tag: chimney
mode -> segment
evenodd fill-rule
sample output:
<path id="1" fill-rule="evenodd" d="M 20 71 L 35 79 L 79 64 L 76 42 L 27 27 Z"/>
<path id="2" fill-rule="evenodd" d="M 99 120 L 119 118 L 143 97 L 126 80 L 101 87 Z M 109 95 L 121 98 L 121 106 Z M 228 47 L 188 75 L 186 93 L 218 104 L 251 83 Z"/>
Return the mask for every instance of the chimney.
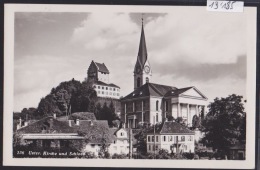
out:
<path id="1" fill-rule="evenodd" d="M 53 116 L 54 119 L 56 119 L 56 113 L 54 113 Z"/>
<path id="2" fill-rule="evenodd" d="M 80 126 L 79 125 L 79 119 L 76 119 L 76 125 Z"/>
<path id="3" fill-rule="evenodd" d="M 72 126 L 71 121 L 73 120 L 69 120 L 69 126 L 71 127 Z"/>

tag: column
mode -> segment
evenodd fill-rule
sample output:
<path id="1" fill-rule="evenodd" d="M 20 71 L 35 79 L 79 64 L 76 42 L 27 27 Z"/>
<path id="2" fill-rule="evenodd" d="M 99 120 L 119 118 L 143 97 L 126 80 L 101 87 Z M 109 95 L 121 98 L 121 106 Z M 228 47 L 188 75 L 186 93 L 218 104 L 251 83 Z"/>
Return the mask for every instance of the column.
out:
<path id="1" fill-rule="evenodd" d="M 190 113 L 189 104 L 187 104 L 187 123 L 188 127 L 190 123 Z"/>
<path id="2" fill-rule="evenodd" d="M 199 115 L 198 110 L 198 105 L 196 105 L 196 115 L 198 116 Z"/>
<path id="3" fill-rule="evenodd" d="M 133 118 L 132 121 L 133 119 L 133 128 L 135 128 L 135 123 L 136 121 L 135 120 L 137 119 Z"/>
<path id="4" fill-rule="evenodd" d="M 130 128 L 130 120 L 128 118 L 128 128 Z"/>
<path id="5" fill-rule="evenodd" d="M 177 103 L 177 117 L 180 117 L 181 116 L 180 109 L 180 103 Z"/>

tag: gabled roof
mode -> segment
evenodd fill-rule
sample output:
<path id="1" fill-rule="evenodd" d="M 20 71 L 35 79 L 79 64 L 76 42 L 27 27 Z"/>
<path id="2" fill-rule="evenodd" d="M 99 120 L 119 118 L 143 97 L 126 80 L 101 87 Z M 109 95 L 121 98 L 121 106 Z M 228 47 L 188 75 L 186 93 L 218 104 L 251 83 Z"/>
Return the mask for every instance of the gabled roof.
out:
<path id="1" fill-rule="evenodd" d="M 114 138 L 110 133 L 108 122 L 105 120 L 97 120 L 93 121 L 87 120 L 80 120 L 79 125 L 76 125 L 74 121 L 71 122 L 71 125 L 75 132 L 82 133 L 87 138 L 89 143 L 98 144 L 102 143 L 103 142 L 108 143 L 112 143 L 114 139 Z M 101 141 L 104 140 L 106 141 Z"/>
<path id="2" fill-rule="evenodd" d="M 60 121 L 59 121 L 55 119 L 51 116 L 47 117 L 46 117 L 26 126 L 21 128 L 16 131 L 19 133 L 73 133 L 75 132 L 73 128 L 69 126 L 66 122 Z"/>
<path id="3" fill-rule="evenodd" d="M 166 122 L 163 122 L 161 125 L 157 126 L 156 125 L 155 132 L 157 134 L 194 134 L 194 132 L 183 125 L 176 122 L 170 121 Z M 153 134 L 153 129 L 152 129 L 147 133 L 149 134 Z"/>
<path id="4" fill-rule="evenodd" d="M 192 86 L 193 87 L 188 87 L 174 90 L 168 91 L 164 96 L 164 97 L 168 97 L 183 96 L 187 96 L 194 97 L 199 98 L 197 97 L 207 99 L 207 97 L 200 92 L 196 87 Z M 192 88 L 198 96 L 194 96 L 194 94 L 187 94 L 189 90 L 189 93 Z"/>
<path id="5" fill-rule="evenodd" d="M 177 96 L 192 88 L 193 87 L 185 87 L 187 88 L 175 89 L 171 90 L 167 92 L 164 96 L 164 97 L 173 96 Z"/>
<path id="6" fill-rule="evenodd" d="M 136 89 L 131 93 L 124 97 L 122 100 L 124 100 L 136 98 L 142 97 L 151 96 L 163 97 L 168 91 L 178 89 L 175 87 L 169 86 L 157 84 L 151 83 L 147 83 L 143 85 Z"/>
<path id="7" fill-rule="evenodd" d="M 100 72 L 109 74 L 109 71 L 104 63 L 101 64 L 101 63 L 94 62 L 97 67 L 98 71 Z"/>
<path id="8" fill-rule="evenodd" d="M 101 81 L 96 81 L 95 84 L 105 86 L 113 87 L 120 88 L 120 87 L 112 83 L 108 84 Z"/>

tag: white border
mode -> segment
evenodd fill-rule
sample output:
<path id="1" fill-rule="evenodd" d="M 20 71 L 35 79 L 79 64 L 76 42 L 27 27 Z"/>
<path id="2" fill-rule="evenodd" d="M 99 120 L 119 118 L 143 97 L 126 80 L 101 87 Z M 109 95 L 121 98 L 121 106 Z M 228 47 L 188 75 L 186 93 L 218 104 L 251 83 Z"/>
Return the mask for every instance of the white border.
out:
<path id="1" fill-rule="evenodd" d="M 3 165 L 22 166 L 52 166 L 75 167 L 138 167 L 161 168 L 224 168 L 228 169 L 232 168 L 241 169 L 252 169 L 255 165 L 255 117 L 256 113 L 255 109 L 256 97 L 256 30 L 256 7 L 245 7 L 244 12 L 247 16 L 247 87 L 247 123 L 247 132 L 246 155 L 246 161 L 218 160 L 120 160 L 104 159 L 100 160 L 96 159 L 61 159 L 27 158 L 12 158 L 12 124 L 13 102 L 13 76 L 14 72 L 13 68 L 14 60 L 14 12 L 101 12 L 121 12 L 160 13 L 169 13 L 176 8 L 182 8 L 185 10 L 192 8 L 204 8 L 206 11 L 206 7 L 187 7 L 180 6 L 176 7 L 172 6 L 124 6 L 120 5 L 114 6 L 98 5 L 44 5 L 22 4 L 5 4 L 4 11 L 4 62 L 4 116 L 3 157 Z"/>

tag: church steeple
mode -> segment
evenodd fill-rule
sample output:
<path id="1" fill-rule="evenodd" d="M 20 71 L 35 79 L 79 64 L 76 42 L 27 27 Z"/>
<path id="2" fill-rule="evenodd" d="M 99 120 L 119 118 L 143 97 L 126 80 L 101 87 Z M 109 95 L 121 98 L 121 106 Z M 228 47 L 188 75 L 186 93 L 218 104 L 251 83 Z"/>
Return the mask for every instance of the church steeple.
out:
<path id="1" fill-rule="evenodd" d="M 141 34 L 139 48 L 138 55 L 138 59 L 139 59 L 142 66 L 143 67 L 147 59 L 147 51 L 145 37 L 143 23 L 143 17 L 142 19 L 142 23 Z"/>
<path id="2" fill-rule="evenodd" d="M 141 34 L 138 53 L 137 59 L 134 70 L 134 89 L 135 89 L 150 81 L 151 79 L 152 73 L 149 62 L 148 61 L 148 55 L 146 45 L 144 30 L 143 21 L 143 17 L 142 19 Z"/>

